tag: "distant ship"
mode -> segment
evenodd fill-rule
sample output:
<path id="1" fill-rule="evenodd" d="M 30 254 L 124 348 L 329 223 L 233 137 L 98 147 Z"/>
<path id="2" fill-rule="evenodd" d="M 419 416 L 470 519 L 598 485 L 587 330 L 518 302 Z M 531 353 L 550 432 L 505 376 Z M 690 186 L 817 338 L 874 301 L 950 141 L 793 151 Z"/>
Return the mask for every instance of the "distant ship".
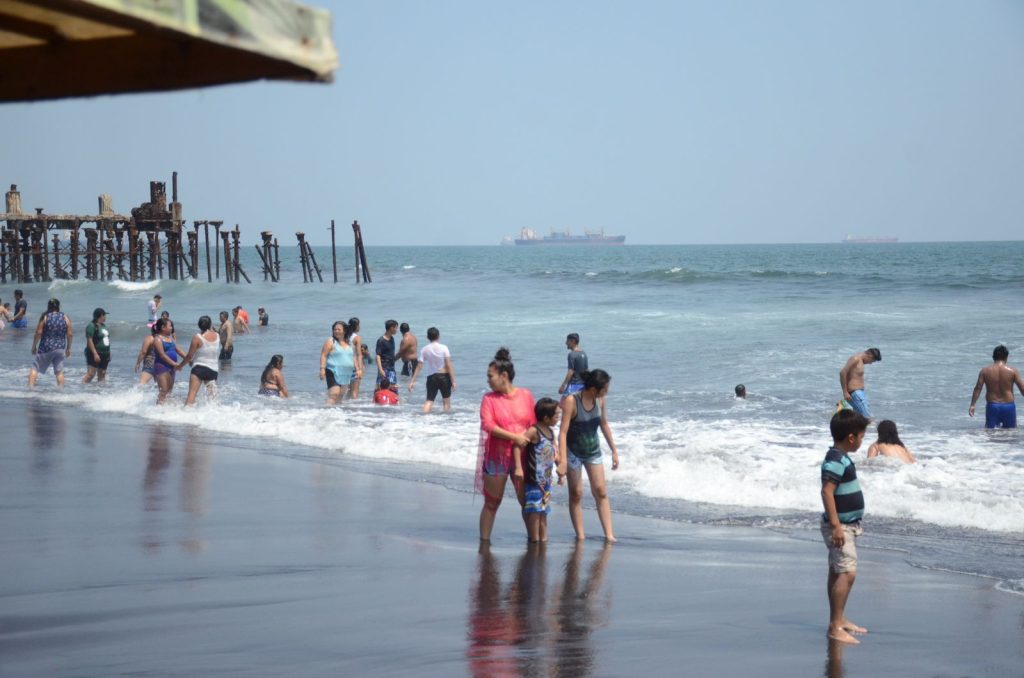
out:
<path id="1" fill-rule="evenodd" d="M 896 243 L 900 240 L 896 237 L 888 236 L 860 236 L 848 235 L 841 241 L 845 243 L 865 244 Z"/>
<path id="2" fill-rule="evenodd" d="M 506 244 L 510 241 L 517 246 L 569 246 L 573 245 L 596 246 L 605 246 L 624 245 L 625 235 L 605 235 L 603 229 L 599 232 L 592 232 L 586 229 L 584 235 L 572 235 L 568 229 L 561 232 L 552 231 L 550 235 L 541 237 L 534 230 L 527 228 L 522 228 L 518 238 L 513 239 L 506 237 L 501 244 Z"/>

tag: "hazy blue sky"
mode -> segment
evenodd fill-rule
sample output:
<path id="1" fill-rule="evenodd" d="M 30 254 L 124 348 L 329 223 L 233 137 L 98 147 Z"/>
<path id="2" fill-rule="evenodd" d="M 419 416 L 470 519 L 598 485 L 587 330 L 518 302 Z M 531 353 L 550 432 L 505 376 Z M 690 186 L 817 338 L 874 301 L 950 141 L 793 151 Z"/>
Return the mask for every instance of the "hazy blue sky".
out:
<path id="1" fill-rule="evenodd" d="M 1024 3 L 1016 1 L 780 2 L 630 2 L 318 1 L 333 12 L 335 37 L 342 64 L 332 85 L 256 83 L 171 94 L 123 96 L 1 106 L 0 183 L 19 183 L 26 208 L 41 206 L 52 212 L 95 212 L 97 194 L 110 192 L 120 213 L 147 198 L 149 179 L 167 179 L 176 169 L 187 218 L 237 221 L 250 235 L 267 228 L 290 240 L 297 229 L 325 244 L 331 217 L 343 227 L 358 218 L 368 245 L 492 244 L 522 228 L 600 228 L 627 235 L 627 243 L 835 242 L 847 233 L 895 235 L 905 240 L 1020 239 L 1024 212 Z"/>

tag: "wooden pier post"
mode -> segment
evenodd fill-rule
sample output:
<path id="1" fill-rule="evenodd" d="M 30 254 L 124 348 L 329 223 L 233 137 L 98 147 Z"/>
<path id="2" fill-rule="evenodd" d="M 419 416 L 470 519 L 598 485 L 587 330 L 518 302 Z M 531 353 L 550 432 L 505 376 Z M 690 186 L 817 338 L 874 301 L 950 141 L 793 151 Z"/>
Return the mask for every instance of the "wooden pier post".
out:
<path id="1" fill-rule="evenodd" d="M 354 235 L 357 264 L 357 284 L 359 281 L 359 272 L 358 270 L 361 264 L 363 282 L 369 283 L 372 282 L 368 266 L 361 233 L 361 228 L 357 221 L 353 221 L 352 227 Z"/>
<path id="2" fill-rule="evenodd" d="M 240 258 L 240 231 L 239 226 L 237 223 L 233 232 L 232 231 L 233 249 L 233 255 L 235 271 L 234 272 L 234 282 L 239 285 L 240 282 L 238 273 L 241 271 Z"/>
<path id="3" fill-rule="evenodd" d="M 225 279 L 225 283 L 232 283 L 231 251 L 229 241 L 230 237 L 230 231 L 226 231 L 219 234 L 223 242 Z"/>
<path id="4" fill-rule="evenodd" d="M 332 259 L 333 277 L 334 283 L 337 284 L 338 280 L 337 260 L 336 256 L 335 227 L 335 220 L 332 219 L 330 228 L 331 234 L 331 243 Z"/>
<path id="5" fill-rule="evenodd" d="M 273 241 L 274 261 L 275 273 L 277 280 L 280 280 L 280 263 L 279 246 L 278 239 L 275 237 Z"/>
<path id="6" fill-rule="evenodd" d="M 310 281 L 312 282 L 312 272 L 315 271 L 319 282 L 323 283 L 322 270 L 317 262 L 311 245 L 307 242 L 305 245 L 307 252 L 308 260 L 310 261 L 311 265 Z"/>
<path id="7" fill-rule="evenodd" d="M 50 282 L 52 279 L 50 273 L 50 265 L 49 254 L 50 254 L 47 226 L 45 219 L 40 225 L 40 239 L 42 247 L 42 273 L 44 282 Z"/>
<path id="8" fill-rule="evenodd" d="M 262 250 L 262 256 L 264 261 L 265 275 L 269 274 L 270 279 L 274 282 L 280 281 L 274 269 L 273 260 L 273 235 L 271 231 L 261 231 L 261 237 L 263 245 Z"/>
<path id="9" fill-rule="evenodd" d="M 195 232 L 187 232 L 189 253 L 186 261 L 189 271 L 189 276 L 193 279 L 197 279 L 198 275 L 198 225 L 197 223 Z"/>
<path id="10" fill-rule="evenodd" d="M 220 232 L 221 222 L 214 222 L 215 234 L 214 238 L 215 250 L 215 276 L 218 280 L 220 276 L 220 241 L 221 243 Z"/>
<path id="11" fill-rule="evenodd" d="M 53 233 L 52 239 L 53 265 L 53 274 L 56 279 L 66 279 L 67 275 L 61 266 L 59 258 L 60 254 L 60 238 L 57 233 Z"/>
<path id="12" fill-rule="evenodd" d="M 204 229 L 205 251 L 206 265 L 208 280 L 208 282 L 212 283 L 212 273 L 210 257 L 209 238 L 209 221 L 203 221 Z"/>
<path id="13" fill-rule="evenodd" d="M 300 260 L 300 264 L 303 273 L 304 283 L 311 282 L 311 273 L 308 269 L 308 264 L 303 232 L 296 232 L 296 236 L 299 244 Z"/>

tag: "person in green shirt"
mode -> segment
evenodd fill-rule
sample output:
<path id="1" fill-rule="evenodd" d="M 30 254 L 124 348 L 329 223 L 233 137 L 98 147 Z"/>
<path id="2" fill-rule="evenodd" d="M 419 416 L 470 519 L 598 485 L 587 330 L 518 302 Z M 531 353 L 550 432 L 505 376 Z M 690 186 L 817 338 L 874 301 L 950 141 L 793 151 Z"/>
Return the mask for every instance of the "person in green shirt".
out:
<path id="1" fill-rule="evenodd" d="M 98 382 L 105 381 L 106 372 L 110 359 L 110 347 L 109 332 L 105 326 L 106 316 L 105 310 L 101 308 L 96 308 L 93 313 L 93 321 L 86 326 L 86 342 L 85 355 L 87 366 L 87 371 L 83 379 L 83 383 L 90 383 L 95 376 Z"/>

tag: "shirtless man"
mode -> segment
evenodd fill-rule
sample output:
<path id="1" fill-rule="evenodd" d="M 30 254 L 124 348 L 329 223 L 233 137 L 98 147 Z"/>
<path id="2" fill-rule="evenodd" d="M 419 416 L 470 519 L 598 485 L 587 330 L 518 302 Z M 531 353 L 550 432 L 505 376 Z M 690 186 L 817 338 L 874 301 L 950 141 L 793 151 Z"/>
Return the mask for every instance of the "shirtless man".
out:
<path id="1" fill-rule="evenodd" d="M 975 406 L 984 385 L 986 392 L 986 428 L 1016 428 L 1016 416 L 1013 389 L 1015 383 L 1020 392 L 1024 395 L 1024 383 L 1018 370 L 1007 365 L 1008 349 L 1003 345 L 998 345 L 993 352 L 993 363 L 981 369 L 973 392 L 968 414 L 973 417 L 975 413 Z"/>
<path id="2" fill-rule="evenodd" d="M 401 372 L 402 376 L 412 376 L 418 364 L 418 341 L 416 336 L 412 333 L 408 324 L 403 322 L 399 327 L 402 337 L 399 348 L 399 356 L 403 362 L 403 366 Z"/>
<path id="3" fill-rule="evenodd" d="M 219 362 L 230 362 L 233 354 L 233 324 L 229 319 L 229 315 L 227 311 L 221 311 L 219 315 L 220 323 L 218 330 L 221 342 L 221 348 L 219 358 Z"/>
<path id="4" fill-rule="evenodd" d="M 864 366 L 882 360 L 881 354 L 878 348 L 870 348 L 862 352 L 851 356 L 839 373 L 839 377 L 844 399 L 849 402 L 853 409 L 866 418 L 871 419 L 869 402 L 864 391 Z"/>

